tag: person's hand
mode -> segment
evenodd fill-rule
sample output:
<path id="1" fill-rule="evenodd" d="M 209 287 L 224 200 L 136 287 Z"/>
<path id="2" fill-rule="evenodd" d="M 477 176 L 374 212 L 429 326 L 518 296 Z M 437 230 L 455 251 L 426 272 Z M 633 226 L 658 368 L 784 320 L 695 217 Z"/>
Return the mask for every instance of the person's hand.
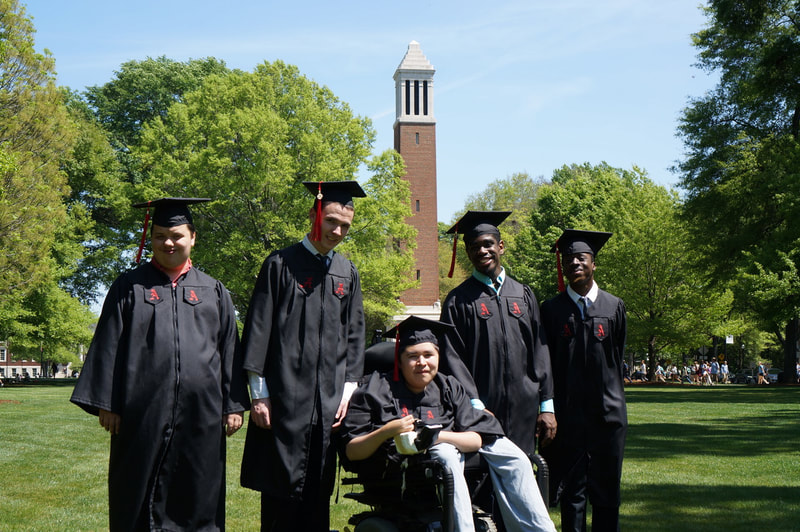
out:
<path id="1" fill-rule="evenodd" d="M 254 399 L 252 402 L 252 406 L 250 412 L 250 419 L 259 427 L 265 429 L 271 429 L 271 402 L 269 398 L 264 398 L 262 399 Z"/>
<path id="2" fill-rule="evenodd" d="M 332 427 L 332 429 L 338 429 L 341 425 L 347 413 L 349 402 L 349 398 L 346 399 L 343 397 L 337 410 Z"/>
<path id="3" fill-rule="evenodd" d="M 415 431 L 415 420 L 412 414 L 407 416 L 390 421 L 384 427 L 387 436 L 392 437 L 407 432 Z"/>
<path id="4" fill-rule="evenodd" d="M 544 447 L 550 444 L 556 435 L 557 429 L 557 423 L 554 414 L 549 412 L 544 412 L 539 414 L 537 421 L 536 435 L 540 440 L 540 444 Z"/>
<path id="5" fill-rule="evenodd" d="M 423 451 L 428 449 L 435 444 L 438 439 L 442 426 L 440 423 L 435 425 L 423 425 L 417 432 L 417 436 L 414 445 L 418 450 Z"/>
<path id="6" fill-rule="evenodd" d="M 409 415 L 402 418 L 393 420 L 384 425 L 384 429 L 388 435 L 394 439 L 396 449 L 399 453 L 408 455 L 412 454 L 416 454 L 420 451 L 415 447 L 414 442 L 417 436 L 415 421 L 413 415 Z"/>
<path id="7" fill-rule="evenodd" d="M 336 413 L 332 427 L 335 430 L 340 427 L 347 413 L 348 409 L 349 401 L 358 385 L 358 382 L 346 382 L 344 385 L 342 397 Z"/>
<path id="8" fill-rule="evenodd" d="M 226 434 L 229 438 L 231 436 L 241 428 L 243 424 L 243 412 L 237 412 L 235 413 L 227 414 L 224 419 L 224 423 L 226 430 Z"/>
<path id="9" fill-rule="evenodd" d="M 111 412 L 103 409 L 99 409 L 99 422 L 112 436 L 118 434 L 120 429 L 121 421 L 120 415 Z"/>

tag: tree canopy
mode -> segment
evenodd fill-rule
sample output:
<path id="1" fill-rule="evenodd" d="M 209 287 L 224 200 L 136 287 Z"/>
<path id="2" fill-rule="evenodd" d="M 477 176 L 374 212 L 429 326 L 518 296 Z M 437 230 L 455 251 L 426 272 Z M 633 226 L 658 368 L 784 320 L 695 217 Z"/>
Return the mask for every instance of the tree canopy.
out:
<path id="1" fill-rule="evenodd" d="M 366 163 L 374 133 L 368 120 L 357 116 L 328 89 L 302 76 L 296 67 L 279 62 L 260 64 L 253 73 L 235 72 L 207 77 L 202 86 L 171 106 L 167 114 L 149 121 L 142 130 L 141 143 L 133 151 L 146 178 L 134 187 L 134 194 L 143 200 L 163 196 L 212 197 L 214 202 L 197 210 L 196 224 L 201 235 L 195 252 L 196 264 L 225 282 L 239 311 L 245 313 L 256 274 L 266 254 L 300 240 L 309 228 L 308 212 L 313 200 L 301 183 L 305 181 L 351 180 L 361 164 Z M 356 201 L 356 216 L 349 244 L 342 246 L 363 270 L 374 273 L 373 279 L 364 279 L 367 309 L 386 311 L 405 285 L 386 278 L 403 273 L 397 270 L 411 267 L 407 255 L 388 248 L 385 235 L 411 236 L 402 221 L 409 213 L 407 184 L 399 179 L 404 169 L 401 161 L 386 153 L 368 165 L 374 175 L 365 185 L 370 198 Z M 388 281 L 379 288 L 370 289 L 371 283 Z"/>
<path id="2" fill-rule="evenodd" d="M 720 74 L 720 82 L 712 92 L 692 101 L 684 113 L 679 130 L 687 148 L 687 156 L 678 166 L 686 192 L 685 215 L 694 226 L 695 248 L 706 256 L 716 279 L 738 281 L 733 284 L 738 308 L 757 316 L 766 329 L 774 332 L 785 348 L 785 374 L 793 373 L 800 325 L 800 291 L 797 281 L 800 235 L 800 90 L 797 80 L 800 75 L 800 4 L 793 0 L 712 0 L 705 9 L 709 22 L 706 28 L 694 35 L 694 44 L 699 50 L 699 65 Z"/>
<path id="3" fill-rule="evenodd" d="M 33 23 L 18 0 L 0 0 L 0 340 L 11 340 L 14 352 L 56 361 L 73 361 L 79 344 L 88 342 L 90 315 L 86 307 L 120 273 L 130 267 L 141 229 L 142 215 L 131 203 L 167 196 L 208 196 L 214 201 L 196 208 L 199 237 L 194 264 L 226 283 L 240 313 L 245 313 L 257 271 L 266 254 L 299 240 L 308 229 L 311 200 L 301 182 L 360 178 L 369 197 L 357 200 L 354 225 L 339 250 L 355 262 L 361 273 L 369 329 L 382 328 L 399 309 L 399 294 L 412 285 L 414 229 L 404 222 L 411 214 L 402 158 L 394 150 L 372 155 L 375 133 L 369 120 L 356 114 L 330 91 L 281 61 L 261 63 L 251 72 L 230 69 L 215 57 L 178 61 L 164 57 L 127 61 L 107 83 L 76 92 L 56 87 L 54 57 L 35 48 Z M 748 349 L 772 348 L 761 331 L 769 331 L 784 350 L 785 374 L 793 374 L 800 331 L 800 101 L 800 4 L 795 0 L 710 0 L 704 9 L 710 23 L 693 36 L 700 66 L 721 76 L 714 90 L 688 103 L 678 129 L 687 151 L 676 167 L 685 196 L 654 184 L 643 170 L 584 164 L 561 167 L 547 182 L 519 173 L 492 182 L 465 202 L 465 210 L 511 210 L 514 214 L 500 227 L 508 249 L 503 261 L 510 274 L 533 287 L 540 301 L 556 294 L 555 255 L 549 250 L 565 227 L 610 230 L 615 235 L 598 258 L 598 283 L 627 301 L 631 349 L 651 356 L 708 345 L 709 338 L 735 334 Z M 443 234 L 450 224 L 440 224 L 440 271 L 446 276 L 453 242 Z M 444 295 L 472 269 L 459 244 L 459 273 L 440 284 Z"/>
<path id="4" fill-rule="evenodd" d="M 551 250 L 563 230 L 569 228 L 612 232 L 613 236 L 596 257 L 597 268 L 596 279 L 602 288 L 625 300 L 628 313 L 628 350 L 648 354 L 651 364 L 663 353 L 683 354 L 708 343 L 713 335 L 734 334 L 729 316 L 732 295 L 721 289 L 712 290 L 695 261 L 686 226 L 679 218 L 679 203 L 677 194 L 653 183 L 642 170 L 635 167 L 631 170 L 616 169 L 604 164 L 594 166 L 586 164 L 565 166 L 555 171 L 551 182 L 540 186 L 537 209 L 532 213 L 527 238 L 518 238 L 515 253 L 521 253 L 527 259 L 527 268 L 515 270 L 520 279 L 535 287 L 538 299 L 543 300 L 556 295 L 557 279 L 556 256 Z"/>
<path id="5" fill-rule="evenodd" d="M 52 348 L 53 359 L 76 360 L 73 348 L 88 337 L 90 323 L 78 302 L 72 301 L 59 283 L 71 274 L 83 250 L 70 231 L 79 224 L 83 216 L 81 212 L 67 209 L 64 200 L 68 193 L 67 179 L 60 165 L 64 153 L 70 152 L 76 137 L 76 128 L 65 107 L 66 93 L 55 85 L 54 61 L 48 52 L 40 53 L 35 50 L 33 24 L 17 0 L 0 0 L 0 183 L 0 338 L 11 342 L 14 353 L 25 353 L 37 346 L 40 353 L 46 337 Z M 48 333 L 42 333 L 44 319 L 48 321 Z"/>
<path id="6" fill-rule="evenodd" d="M 403 222 L 410 215 L 408 184 L 401 178 L 405 171 L 401 157 L 391 150 L 370 159 L 375 134 L 368 119 L 359 117 L 327 88 L 304 77 L 296 67 L 279 62 L 259 64 L 252 73 L 228 70 L 223 62 L 213 58 L 177 62 L 164 57 L 125 62 L 107 84 L 88 88 L 83 94 L 56 88 L 53 57 L 34 51 L 33 25 L 16 0 L 0 0 L 0 207 L 0 338 L 11 339 L 16 354 L 45 353 L 49 360 L 69 359 L 80 343 L 88 343 L 90 316 L 86 305 L 121 272 L 130 267 L 139 236 L 143 213 L 132 208 L 132 203 L 167 196 L 209 196 L 215 201 L 197 209 L 198 245 L 194 254 L 196 265 L 226 282 L 241 314 L 245 312 L 259 266 L 268 253 L 299 240 L 309 227 L 308 213 L 313 200 L 300 182 L 353 179 L 363 168 L 370 174 L 362 183 L 370 197 L 357 201 L 355 225 L 339 250 L 355 260 L 361 271 L 369 327 L 380 327 L 399 310 L 398 296 L 412 284 L 414 230 Z"/>

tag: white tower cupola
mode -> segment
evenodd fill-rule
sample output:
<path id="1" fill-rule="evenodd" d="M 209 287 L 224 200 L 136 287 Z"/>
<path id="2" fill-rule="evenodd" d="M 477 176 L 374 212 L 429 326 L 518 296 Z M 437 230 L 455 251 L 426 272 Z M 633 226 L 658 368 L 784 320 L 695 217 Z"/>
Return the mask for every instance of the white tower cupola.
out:
<path id="1" fill-rule="evenodd" d="M 395 72 L 394 77 L 396 88 L 396 107 L 397 113 L 396 122 L 435 123 L 433 108 L 433 78 L 435 70 L 423 53 L 418 42 L 412 41 L 409 45 L 406 54 Z"/>

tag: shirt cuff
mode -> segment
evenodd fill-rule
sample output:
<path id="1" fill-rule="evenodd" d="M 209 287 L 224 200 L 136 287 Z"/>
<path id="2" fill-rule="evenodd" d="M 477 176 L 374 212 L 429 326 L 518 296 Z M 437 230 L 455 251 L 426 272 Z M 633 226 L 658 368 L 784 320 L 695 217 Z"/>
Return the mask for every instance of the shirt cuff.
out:
<path id="1" fill-rule="evenodd" d="M 342 398 L 342 402 L 349 402 L 352 395 L 358 386 L 358 382 L 345 382 L 343 390 Z"/>
<path id="2" fill-rule="evenodd" d="M 471 403 L 474 408 L 480 410 L 485 410 L 485 405 L 480 399 L 476 398 L 470 400 Z"/>
<path id="3" fill-rule="evenodd" d="M 250 394 L 252 400 L 269 398 L 269 392 L 267 387 L 265 378 L 252 371 L 248 371 L 248 377 L 250 389 Z"/>
<path id="4" fill-rule="evenodd" d="M 549 399 L 540 403 L 540 413 L 554 413 L 554 403 L 553 399 Z"/>

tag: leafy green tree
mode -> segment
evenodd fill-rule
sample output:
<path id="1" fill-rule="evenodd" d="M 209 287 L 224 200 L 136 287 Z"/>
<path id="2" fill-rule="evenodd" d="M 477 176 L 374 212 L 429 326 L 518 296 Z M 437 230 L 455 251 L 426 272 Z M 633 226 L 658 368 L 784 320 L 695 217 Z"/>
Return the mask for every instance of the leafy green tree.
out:
<path id="1" fill-rule="evenodd" d="M 796 82 L 800 77 L 800 6 L 794 0 L 712 0 L 705 9 L 710 23 L 693 37 L 699 51 L 699 65 L 721 77 L 715 90 L 689 103 L 678 130 L 686 145 L 687 156 L 678 166 L 686 193 L 686 215 L 695 227 L 695 249 L 706 256 L 715 277 L 723 282 L 733 278 L 737 304 L 740 309 L 757 313 L 765 328 L 773 332 L 784 347 L 784 369 L 787 376 L 793 374 L 800 328 L 800 293 L 796 281 L 800 242 L 799 204 L 800 192 L 800 85 Z"/>
<path id="2" fill-rule="evenodd" d="M 196 220 L 200 236 L 193 256 L 197 265 L 225 282 L 240 313 L 245 314 L 256 275 L 267 254 L 299 240 L 309 229 L 308 214 L 312 199 L 300 182 L 351 179 L 368 157 L 374 134 L 368 119 L 358 117 L 328 89 L 302 76 L 296 67 L 279 62 L 260 64 L 253 73 L 236 72 L 206 78 L 202 86 L 171 107 L 165 118 L 156 117 L 143 128 L 140 145 L 133 154 L 142 162 L 141 175 L 147 177 L 134 188 L 141 199 L 168 195 L 215 198 L 212 203 L 199 207 Z M 351 240 L 341 250 L 351 256 L 361 271 L 371 326 L 396 307 L 395 299 L 408 284 L 409 254 L 398 252 L 388 235 L 401 240 L 414 240 L 403 220 L 410 215 L 407 184 L 401 180 L 403 164 L 395 155 L 383 154 L 368 164 L 373 176 L 365 185 L 372 198 L 359 200 Z"/>
<path id="3" fill-rule="evenodd" d="M 19 233 L 26 225 L 17 221 L 17 211 L 19 204 L 14 197 L 18 187 L 15 177 L 17 169 L 14 159 L 0 148 L 0 177 L 3 185 L 0 191 L 0 256 L 0 336 L 4 339 L 24 333 L 15 327 L 16 321 L 22 313 L 21 302 L 24 297 L 27 277 L 35 265 L 33 256 L 28 257 L 16 250 L 20 248 L 25 248 L 24 235 Z"/>
<path id="4" fill-rule="evenodd" d="M 626 171 L 613 168 L 604 163 L 595 167 L 589 164 L 565 166 L 554 171 L 551 181 L 540 186 L 537 209 L 531 215 L 531 230 L 520 234 L 516 252 L 528 258 L 515 269 L 515 276 L 535 288 L 539 299 L 544 300 L 557 294 L 556 258 L 551 249 L 565 228 L 609 230 L 605 227 L 606 217 L 611 215 L 613 198 L 624 196 L 626 187 L 632 187 L 637 171 Z M 605 278 L 607 268 L 598 269 L 598 278 Z"/>
<path id="5" fill-rule="evenodd" d="M 480 193 L 469 196 L 465 203 L 465 209 L 456 215 L 455 220 L 468 210 L 505 210 L 513 211 L 505 223 L 511 226 L 527 223 L 530 214 L 536 207 L 537 195 L 540 184 L 532 179 L 528 174 L 524 173 L 515 173 L 504 179 L 497 179 L 491 183 Z"/>
<path id="6" fill-rule="evenodd" d="M 71 221 L 62 200 L 68 192 L 66 179 L 59 166 L 61 155 L 71 149 L 75 131 L 64 104 L 64 93 L 55 86 L 54 61 L 48 52 L 37 53 L 34 46 L 34 28 L 23 7 L 15 0 L 0 0 L 0 184 L 0 318 L 0 338 L 13 340 L 15 346 L 24 345 L 32 331 L 23 319 L 31 316 L 34 310 L 26 306 L 27 297 L 41 286 L 57 278 L 62 272 L 54 254 L 58 251 L 65 257 L 74 254 L 77 248 L 74 242 L 59 242 L 57 236 L 62 228 L 70 226 Z"/>
<path id="7" fill-rule="evenodd" d="M 224 62 L 213 58 L 207 58 L 180 62 L 162 56 L 154 59 L 134 60 L 122 64 L 119 70 L 115 72 L 115 78 L 106 84 L 87 88 L 85 96 L 97 119 L 109 133 L 115 148 L 127 152 L 138 143 L 140 134 L 146 123 L 157 117 L 165 118 L 172 103 L 182 101 L 183 95 L 199 88 L 205 78 L 211 75 L 223 75 L 229 72 Z"/>
<path id="8" fill-rule="evenodd" d="M 141 230 L 142 213 L 130 207 L 134 187 L 148 178 L 141 174 L 142 165 L 134 153 L 145 124 L 158 117 L 165 117 L 170 107 L 183 99 L 184 95 L 200 87 L 207 76 L 224 75 L 230 72 L 222 61 L 210 58 L 179 62 L 163 57 L 125 62 L 112 80 L 104 84 L 87 88 L 83 95 L 70 94 L 67 107 L 78 128 L 78 139 L 73 150 L 65 155 L 62 165 L 68 177 L 71 193 L 68 203 L 70 209 L 82 209 L 89 213 L 92 222 L 80 228 L 87 252 L 75 274 L 66 281 L 69 291 L 85 301 L 95 301 L 102 286 L 108 286 L 119 273 L 129 268 L 133 261 L 132 242 L 137 241 Z"/>
<path id="9" fill-rule="evenodd" d="M 22 319 L 28 326 L 27 334 L 22 338 L 18 338 L 13 353 L 18 357 L 23 356 L 40 362 L 44 375 L 49 375 L 51 364 L 80 363 L 79 355 L 90 343 L 92 336 L 92 324 L 96 321 L 96 317 L 88 307 L 59 287 L 56 282 L 50 281 L 37 286 L 26 298 L 24 305 L 30 312 Z"/>
<path id="10" fill-rule="evenodd" d="M 105 286 L 109 286 L 116 276 L 131 265 L 131 254 L 128 250 L 132 241 L 131 232 L 141 221 L 140 217 L 131 213 L 130 184 L 126 182 L 124 170 L 110 141 L 109 135 L 95 119 L 87 104 L 75 93 L 70 93 L 66 104 L 78 132 L 72 150 L 63 154 L 61 165 L 70 186 L 70 194 L 66 199 L 66 205 L 74 221 L 72 228 L 74 239 L 82 243 L 84 253 L 75 262 L 73 272 L 65 277 L 62 284 L 71 294 L 86 303 L 97 301 L 99 292 Z"/>
<path id="11" fill-rule="evenodd" d="M 615 234 L 596 259 L 598 266 L 596 277 L 601 287 L 624 299 L 628 313 L 628 346 L 631 351 L 647 353 L 651 367 L 664 350 L 683 352 L 707 343 L 710 337 L 734 326 L 728 319 L 732 298 L 731 293 L 711 290 L 696 262 L 689 241 L 688 227 L 679 217 L 679 202 L 676 194 L 655 184 L 638 167 L 630 171 L 612 168 L 605 164 L 594 166 L 586 165 L 563 167 L 555 172 L 551 183 L 540 188 L 538 208 L 533 214 L 530 241 L 537 246 L 527 254 L 537 270 L 534 282 L 541 286 L 540 299 L 548 298 L 556 293 L 556 258 L 550 249 L 565 228 L 609 231 Z"/>
<path id="12" fill-rule="evenodd" d="M 484 190 L 467 198 L 464 209 L 455 214 L 452 224 L 442 228 L 440 237 L 450 242 L 447 254 L 446 268 L 440 268 L 440 292 L 446 296 L 450 289 L 458 285 L 472 270 L 472 266 L 467 256 L 461 238 L 457 248 L 457 265 L 460 275 L 455 274 L 451 280 L 448 276 L 452 254 L 452 236 L 444 233 L 468 210 L 491 211 L 512 211 L 500 227 L 502 237 L 507 250 L 503 258 L 504 267 L 510 272 L 516 272 L 521 269 L 525 269 L 527 258 L 521 253 L 515 253 L 515 242 L 520 235 L 527 232 L 531 213 L 536 207 L 538 190 L 541 183 L 535 181 L 526 173 L 515 173 L 508 177 L 496 180 L 488 184 Z M 445 291 L 444 287 L 451 287 Z"/>

